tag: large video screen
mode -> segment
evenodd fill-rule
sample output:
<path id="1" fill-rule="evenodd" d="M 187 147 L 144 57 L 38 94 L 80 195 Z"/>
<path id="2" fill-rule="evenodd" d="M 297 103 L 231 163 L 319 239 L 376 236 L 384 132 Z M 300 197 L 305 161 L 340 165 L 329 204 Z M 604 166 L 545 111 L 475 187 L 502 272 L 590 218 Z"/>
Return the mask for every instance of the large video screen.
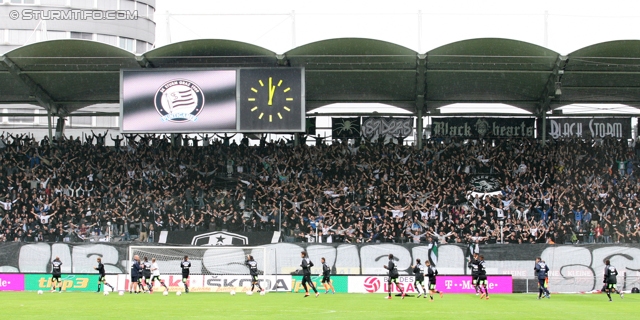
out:
<path id="1" fill-rule="evenodd" d="M 121 70 L 121 132 L 126 133 L 140 132 L 161 133 L 212 132 L 236 131 L 237 121 L 237 99 L 236 94 L 237 70 L 165 70 L 159 71 Z"/>
<path id="2" fill-rule="evenodd" d="M 240 68 L 236 69 L 202 69 L 121 70 L 121 132 L 126 133 L 178 133 L 201 132 L 283 132 L 288 133 L 305 131 L 305 107 L 304 68 Z"/>

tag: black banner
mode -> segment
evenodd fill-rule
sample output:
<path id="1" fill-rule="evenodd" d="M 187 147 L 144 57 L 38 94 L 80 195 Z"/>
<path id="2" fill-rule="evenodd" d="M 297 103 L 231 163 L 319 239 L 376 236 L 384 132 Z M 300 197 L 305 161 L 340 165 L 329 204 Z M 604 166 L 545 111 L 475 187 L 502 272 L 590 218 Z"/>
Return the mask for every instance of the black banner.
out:
<path id="1" fill-rule="evenodd" d="M 251 245 L 251 246 L 262 245 L 272 243 L 274 232 L 236 232 L 216 231 L 208 232 L 186 231 L 169 231 L 161 233 L 159 243 L 202 246 L 219 246 L 230 245 L 234 246 Z"/>
<path id="2" fill-rule="evenodd" d="M 432 118 L 431 137 L 450 137 L 473 138 L 500 138 L 527 137 L 531 138 L 535 137 L 535 122 L 534 118 L 472 118 L 449 117 L 445 118 Z"/>
<path id="3" fill-rule="evenodd" d="M 360 117 L 355 117 L 351 118 L 332 118 L 332 138 L 340 138 L 338 139 L 347 138 L 355 138 L 360 137 L 361 132 Z"/>
<path id="4" fill-rule="evenodd" d="M 611 137 L 619 139 L 627 139 L 632 138 L 632 131 L 631 118 L 551 118 L 547 120 L 547 136 L 554 139 L 563 138 L 575 138 L 594 139 L 598 138 Z"/>
<path id="5" fill-rule="evenodd" d="M 368 139 L 376 139 L 380 136 L 390 136 L 394 138 L 405 138 L 409 136 L 413 133 L 413 118 L 398 118 L 376 117 L 364 117 L 362 123 L 362 135 Z"/>
<path id="6" fill-rule="evenodd" d="M 469 187 L 472 191 L 481 193 L 485 192 L 488 193 L 496 192 L 501 190 L 502 180 L 503 180 L 501 175 L 489 174 L 477 174 L 473 175 L 468 175 L 468 181 Z M 487 168 L 493 164 L 488 163 Z"/>
<path id="7" fill-rule="evenodd" d="M 312 118 L 306 118 L 306 134 L 311 135 L 316 135 L 316 118 L 314 117 L 310 117 Z"/>

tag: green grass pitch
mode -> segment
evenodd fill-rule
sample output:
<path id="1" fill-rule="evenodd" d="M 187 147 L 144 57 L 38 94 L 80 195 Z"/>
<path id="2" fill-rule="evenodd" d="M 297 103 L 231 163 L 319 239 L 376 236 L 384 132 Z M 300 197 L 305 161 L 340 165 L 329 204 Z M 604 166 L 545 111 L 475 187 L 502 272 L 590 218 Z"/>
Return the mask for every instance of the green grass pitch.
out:
<path id="1" fill-rule="evenodd" d="M 193 293 L 176 296 L 174 292 L 165 297 L 160 293 L 135 295 L 127 293 L 123 296 L 113 293 L 107 296 L 101 294 L 78 292 L 51 293 L 47 291 L 42 295 L 32 292 L 0 292 L 0 310 L 3 319 L 118 319 L 133 318 L 166 320 L 179 318 L 196 319 L 347 319 L 416 319 L 423 316 L 438 320 L 451 319 L 494 319 L 629 319 L 638 309 L 640 295 L 626 294 L 622 301 L 618 295 L 613 296 L 613 302 L 609 302 L 605 294 L 555 294 L 549 299 L 537 300 L 534 294 L 493 295 L 489 300 L 480 300 L 476 295 L 446 295 L 442 299 L 436 296 L 434 302 L 422 298 L 408 297 L 402 300 L 397 296 L 387 302 L 382 294 L 323 294 L 318 298 L 313 297 L 303 298 L 303 294 L 283 293 L 269 293 L 264 296 L 256 294 L 249 296 L 240 293 L 234 296 L 221 293 Z"/>

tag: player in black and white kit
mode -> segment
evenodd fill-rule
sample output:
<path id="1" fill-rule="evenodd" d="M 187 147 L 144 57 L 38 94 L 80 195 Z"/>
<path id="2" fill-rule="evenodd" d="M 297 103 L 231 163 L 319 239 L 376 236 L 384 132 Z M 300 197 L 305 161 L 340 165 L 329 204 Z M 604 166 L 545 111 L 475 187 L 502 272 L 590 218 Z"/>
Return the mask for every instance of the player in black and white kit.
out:
<path id="1" fill-rule="evenodd" d="M 188 256 L 184 255 L 184 259 L 181 263 L 182 275 L 182 281 L 185 288 L 185 293 L 189 293 L 188 282 L 190 271 L 191 264 L 188 260 Z"/>
<path id="2" fill-rule="evenodd" d="M 110 287 L 113 293 L 114 289 L 111 285 L 106 282 L 106 274 L 104 266 L 101 261 L 101 258 L 97 258 L 97 260 L 98 266 L 93 268 L 99 272 L 98 286 L 97 293 L 100 293 L 101 289 L 101 284 L 105 283 L 104 284 L 104 285 Z"/>
<path id="3" fill-rule="evenodd" d="M 62 284 L 60 279 L 61 277 L 61 268 L 62 262 L 61 262 L 59 257 L 56 256 L 54 260 L 51 262 L 52 272 L 51 283 L 52 281 L 52 288 L 51 292 L 55 292 L 55 288 L 58 287 L 59 292 L 61 293 Z"/>
<path id="4" fill-rule="evenodd" d="M 469 258 L 468 268 L 471 268 L 472 283 L 475 289 L 476 293 L 476 295 L 479 295 L 479 279 L 478 258 L 478 254 L 474 252 L 473 257 Z"/>
<path id="5" fill-rule="evenodd" d="M 254 291 L 256 284 L 259 290 L 260 291 L 264 291 L 264 290 L 260 285 L 258 277 L 259 272 L 257 263 L 251 255 L 247 255 L 247 261 L 246 259 L 245 264 L 249 269 L 251 278 L 252 288 L 251 286 L 251 291 L 252 293 Z"/>
<path id="6" fill-rule="evenodd" d="M 489 295 L 487 283 L 487 279 L 485 263 L 484 258 L 481 254 L 478 260 L 477 259 L 478 265 L 478 273 L 480 290 L 481 296 L 480 294 L 480 299 L 484 299 L 488 300 L 489 299 Z"/>
<path id="7" fill-rule="evenodd" d="M 322 257 L 321 260 L 323 270 L 322 279 L 321 284 L 322 282 L 324 289 L 325 287 L 325 293 L 326 295 L 329 291 L 330 288 L 332 290 L 332 294 L 335 294 L 335 290 L 332 283 L 330 278 L 331 274 L 331 267 L 328 266 L 324 257 Z"/>
<path id="8" fill-rule="evenodd" d="M 616 268 L 610 264 L 610 260 L 606 258 L 605 262 L 604 277 L 604 282 L 606 286 L 605 291 L 608 297 L 610 302 L 612 301 L 611 297 L 611 293 L 614 292 L 618 293 L 623 300 L 624 296 L 623 292 L 618 291 L 616 287 L 617 283 L 617 278 L 618 272 Z"/>
<path id="9" fill-rule="evenodd" d="M 393 297 L 391 296 L 393 284 L 395 284 L 399 291 L 400 291 L 402 299 L 404 299 L 405 295 L 403 289 L 400 285 L 398 281 L 399 274 L 397 270 L 397 268 L 393 260 L 394 258 L 393 254 L 389 254 L 388 259 L 389 257 L 389 261 L 388 265 L 385 265 L 384 268 L 388 270 L 388 294 L 387 299 L 391 299 Z"/>
<path id="10" fill-rule="evenodd" d="M 414 282 L 414 286 L 418 294 L 417 299 L 418 297 L 419 299 L 422 294 L 419 289 L 421 286 L 424 293 L 424 298 L 427 298 L 427 292 L 424 285 L 424 273 L 425 269 L 423 265 L 422 266 L 421 261 L 420 259 L 416 259 L 416 265 L 412 267 L 412 271 L 413 271 L 415 278 Z"/>
<path id="11" fill-rule="evenodd" d="M 157 263 L 155 258 L 152 258 L 151 268 L 152 276 L 150 283 L 151 292 L 153 292 L 153 290 L 152 289 L 155 281 L 158 280 L 163 287 L 165 287 L 165 291 L 168 291 L 168 288 L 162 279 L 160 279 L 160 271 Z"/>
<path id="12" fill-rule="evenodd" d="M 437 290 L 436 287 L 436 278 L 438 274 L 438 273 L 437 269 L 433 266 L 431 265 L 429 260 L 428 259 L 425 263 L 425 264 L 427 268 L 427 274 L 429 281 L 429 291 L 430 301 L 433 301 L 433 294 L 437 292 L 440 296 L 441 299 L 443 296 L 443 292 Z"/>
<path id="13" fill-rule="evenodd" d="M 141 265 L 142 269 L 142 283 L 145 287 L 146 292 L 152 293 L 152 287 L 150 283 L 151 275 L 151 262 L 149 262 L 147 257 L 144 257 Z"/>
<path id="14" fill-rule="evenodd" d="M 303 273 L 302 284 L 305 290 L 305 298 L 309 296 L 309 291 L 307 285 L 311 287 L 315 293 L 315 296 L 318 298 L 319 294 L 314 284 L 311 279 L 311 269 L 314 265 L 312 261 L 310 260 L 306 251 L 302 251 L 301 256 L 302 260 L 301 265 Z"/>

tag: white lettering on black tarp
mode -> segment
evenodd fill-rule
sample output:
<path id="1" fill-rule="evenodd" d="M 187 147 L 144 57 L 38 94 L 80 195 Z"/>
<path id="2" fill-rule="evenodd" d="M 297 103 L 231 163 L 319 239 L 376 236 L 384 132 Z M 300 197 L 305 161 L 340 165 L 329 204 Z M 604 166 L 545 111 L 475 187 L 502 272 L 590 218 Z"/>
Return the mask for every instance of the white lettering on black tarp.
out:
<path id="1" fill-rule="evenodd" d="M 431 132 L 431 136 L 436 137 L 453 137 L 472 138 L 477 137 L 481 138 L 486 137 L 499 137 L 503 138 L 520 137 L 528 137 L 533 138 L 535 133 L 535 122 L 533 118 L 433 118 Z"/>
<path id="2" fill-rule="evenodd" d="M 413 118 L 393 118 L 373 117 L 371 118 L 364 118 L 362 126 L 362 132 L 363 136 L 369 139 L 376 139 L 380 136 L 390 136 L 394 138 L 405 138 L 409 136 L 413 133 Z"/>
<path id="3" fill-rule="evenodd" d="M 555 139 L 563 137 L 574 138 L 583 138 L 588 139 L 610 137 L 621 139 L 624 138 L 631 138 L 631 118 L 560 118 L 556 119 L 549 119 L 547 131 L 550 137 Z"/>

